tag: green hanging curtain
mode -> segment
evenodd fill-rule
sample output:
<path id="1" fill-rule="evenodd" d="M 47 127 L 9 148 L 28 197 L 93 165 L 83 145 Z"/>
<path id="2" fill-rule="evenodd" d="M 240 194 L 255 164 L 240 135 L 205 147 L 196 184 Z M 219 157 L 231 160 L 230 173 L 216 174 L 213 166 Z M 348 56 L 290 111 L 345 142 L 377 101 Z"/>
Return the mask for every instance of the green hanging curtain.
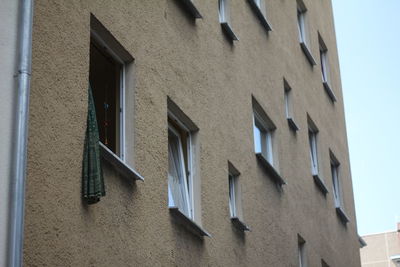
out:
<path id="1" fill-rule="evenodd" d="M 105 189 L 102 169 L 101 164 L 99 142 L 99 134 L 97 122 L 96 115 L 95 105 L 90 85 L 89 84 L 88 96 L 89 94 L 88 105 L 87 125 L 84 146 L 83 164 L 82 177 L 82 193 L 83 197 L 89 204 L 93 204 L 100 201 L 100 197 L 105 196 Z"/>

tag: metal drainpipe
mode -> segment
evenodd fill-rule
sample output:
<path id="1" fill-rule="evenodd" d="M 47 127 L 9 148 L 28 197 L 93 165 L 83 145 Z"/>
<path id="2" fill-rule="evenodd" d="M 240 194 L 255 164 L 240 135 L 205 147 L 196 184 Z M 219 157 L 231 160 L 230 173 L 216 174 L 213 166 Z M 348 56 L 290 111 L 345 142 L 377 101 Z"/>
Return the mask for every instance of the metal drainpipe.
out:
<path id="1" fill-rule="evenodd" d="M 18 43 L 18 57 L 16 78 L 17 80 L 16 106 L 14 118 L 14 133 L 11 176 L 10 209 L 10 215 L 8 227 L 9 228 L 8 245 L 8 255 L 7 262 L 9 267 L 18 267 L 22 266 L 23 250 L 24 210 L 26 169 L 27 155 L 28 122 L 29 106 L 29 95 L 31 71 L 32 39 L 33 0 L 21 0 L 19 8 Z"/>

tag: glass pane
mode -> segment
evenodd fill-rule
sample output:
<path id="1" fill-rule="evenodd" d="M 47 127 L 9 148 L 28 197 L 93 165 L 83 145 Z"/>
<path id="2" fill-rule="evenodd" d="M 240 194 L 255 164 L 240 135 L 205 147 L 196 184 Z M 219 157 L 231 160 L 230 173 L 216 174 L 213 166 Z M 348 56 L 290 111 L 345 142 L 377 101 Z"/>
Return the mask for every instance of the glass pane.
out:
<path id="1" fill-rule="evenodd" d="M 183 159 L 183 155 L 181 142 L 176 134 L 170 130 L 169 131 L 168 139 L 169 145 L 169 169 L 168 174 L 169 196 L 169 203 L 173 203 L 184 213 L 190 217 L 190 214 L 188 198 L 188 190 Z"/>
<path id="2" fill-rule="evenodd" d="M 231 175 L 229 175 L 229 197 L 230 211 L 231 217 L 236 217 L 236 204 L 235 187 L 235 177 Z"/>
<path id="3" fill-rule="evenodd" d="M 261 142 L 262 135 L 261 130 L 254 124 L 253 128 L 254 136 L 255 153 L 261 153 L 262 151 L 262 140 Z"/>

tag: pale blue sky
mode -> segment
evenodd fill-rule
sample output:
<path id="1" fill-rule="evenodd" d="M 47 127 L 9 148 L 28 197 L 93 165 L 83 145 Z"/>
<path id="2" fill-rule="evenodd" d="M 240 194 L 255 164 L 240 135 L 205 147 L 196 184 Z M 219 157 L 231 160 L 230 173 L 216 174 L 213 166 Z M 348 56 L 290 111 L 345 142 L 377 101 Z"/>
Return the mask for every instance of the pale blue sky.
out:
<path id="1" fill-rule="evenodd" d="M 396 229 L 396 221 L 400 221 L 400 173 L 397 169 L 400 165 L 400 48 L 400 0 L 332 0 L 333 5 L 344 96 L 347 130 L 349 144 L 356 209 L 358 229 L 360 235 Z"/>

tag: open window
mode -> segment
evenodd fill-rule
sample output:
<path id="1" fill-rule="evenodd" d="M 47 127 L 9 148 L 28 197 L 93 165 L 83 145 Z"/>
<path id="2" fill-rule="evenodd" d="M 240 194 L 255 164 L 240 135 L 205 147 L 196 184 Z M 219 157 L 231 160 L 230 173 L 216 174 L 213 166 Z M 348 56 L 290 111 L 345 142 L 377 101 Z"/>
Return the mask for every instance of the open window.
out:
<path id="1" fill-rule="evenodd" d="M 221 26 L 230 39 L 234 41 L 238 41 L 239 40 L 237 36 L 235 34 L 231 26 L 230 15 L 230 4 L 231 0 L 220 0 L 218 1 L 219 7 L 219 18 L 221 25 Z"/>
<path id="2" fill-rule="evenodd" d="M 200 190 L 201 188 L 199 172 L 199 155 L 197 135 L 199 129 L 183 112 L 172 100 L 168 98 L 168 203 L 171 213 L 184 225 L 191 231 L 200 236 L 210 236 L 201 226 L 201 206 L 200 204 L 201 194 Z"/>
<path id="3" fill-rule="evenodd" d="M 285 108 L 286 118 L 288 121 L 289 127 L 295 132 L 299 130 L 299 128 L 296 123 L 293 117 L 293 112 L 292 93 L 292 88 L 291 88 L 285 78 L 284 81 L 284 100 Z"/>
<path id="4" fill-rule="evenodd" d="M 319 41 L 320 61 L 321 67 L 322 81 L 326 92 L 330 98 L 333 102 L 337 101 L 337 99 L 333 91 L 331 86 L 330 75 L 329 64 L 328 53 L 328 49 L 325 43 L 320 34 L 318 36 Z"/>
<path id="5" fill-rule="evenodd" d="M 254 146 L 256 156 L 269 173 L 272 179 L 279 185 L 285 184 L 285 182 L 281 176 L 278 171 L 279 164 L 277 154 L 275 135 L 276 126 L 275 125 L 265 112 L 259 103 L 258 103 L 253 96 L 253 124 Z"/>
<path id="6" fill-rule="evenodd" d="M 318 140 L 318 133 L 319 131 L 316 125 L 309 116 L 307 116 L 308 124 L 308 128 L 309 148 L 311 167 L 311 173 L 314 179 L 314 181 L 318 187 L 324 194 L 328 193 L 327 187 L 326 186 L 321 176 L 320 168 L 319 163 Z"/>
<path id="7" fill-rule="evenodd" d="M 127 77 L 127 73 L 131 74 L 132 64 L 134 60 L 130 54 L 93 15 L 91 15 L 90 24 L 91 24 L 90 39 L 90 56 L 89 81 L 94 101 L 99 132 L 100 144 L 100 149 L 103 157 L 107 160 L 115 167 L 117 171 L 126 176 L 136 179 L 144 180 L 133 168 L 129 166 L 127 159 L 127 142 L 125 137 L 127 130 L 131 136 L 133 132 L 132 122 L 127 128 L 126 119 L 127 109 L 132 110 L 132 106 L 127 107 L 127 95 L 133 96 L 132 89 L 127 94 L 127 87 L 133 89 L 132 84 Z M 133 116 L 128 118 L 133 120 Z"/>
<path id="8" fill-rule="evenodd" d="M 248 1 L 252 8 L 254 12 L 260 21 L 260 22 L 267 32 L 270 31 L 272 31 L 272 29 L 271 25 L 267 19 L 266 10 L 265 0 L 248 0 Z"/>
<path id="9" fill-rule="evenodd" d="M 241 189 L 239 179 L 240 174 L 238 170 L 228 161 L 228 170 L 229 192 L 229 203 L 231 219 L 232 223 L 241 231 L 249 231 L 250 229 L 243 221 L 243 214 L 241 198 Z"/>
<path id="10" fill-rule="evenodd" d="M 340 163 L 332 152 L 331 150 L 330 152 L 330 160 L 331 170 L 333 189 L 334 200 L 337 213 L 342 222 L 345 223 L 349 222 L 348 216 L 345 212 L 343 202 L 342 190 L 341 186 L 340 177 Z"/>
<path id="11" fill-rule="evenodd" d="M 312 55 L 310 47 L 309 34 L 309 32 L 307 22 L 307 9 L 303 1 L 301 0 L 297 0 L 297 20 L 299 35 L 299 39 L 300 45 L 305 55 L 312 66 L 316 65 L 316 61 Z"/>

